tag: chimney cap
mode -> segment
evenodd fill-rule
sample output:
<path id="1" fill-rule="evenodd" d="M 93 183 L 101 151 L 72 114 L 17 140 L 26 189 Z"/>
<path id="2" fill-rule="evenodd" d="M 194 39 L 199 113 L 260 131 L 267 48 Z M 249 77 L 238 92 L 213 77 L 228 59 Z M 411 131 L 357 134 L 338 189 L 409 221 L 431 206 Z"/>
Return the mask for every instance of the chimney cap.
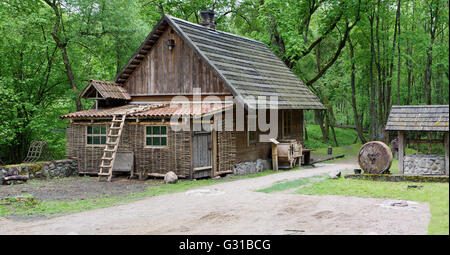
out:
<path id="1" fill-rule="evenodd" d="M 212 30 L 216 30 L 216 26 L 214 21 L 214 17 L 215 13 L 214 10 L 202 10 L 201 12 L 200 10 L 201 21 L 201 25 L 207 28 Z"/>

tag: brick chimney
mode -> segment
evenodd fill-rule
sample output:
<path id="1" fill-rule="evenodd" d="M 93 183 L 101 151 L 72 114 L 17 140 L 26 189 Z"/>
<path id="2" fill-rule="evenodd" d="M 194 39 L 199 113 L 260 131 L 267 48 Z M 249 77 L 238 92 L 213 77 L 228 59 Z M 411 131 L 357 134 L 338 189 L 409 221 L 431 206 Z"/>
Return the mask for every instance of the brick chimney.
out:
<path id="1" fill-rule="evenodd" d="M 201 25 L 211 30 L 216 30 L 216 26 L 214 22 L 214 16 L 215 14 L 213 10 L 202 10 L 201 12 L 200 10 L 201 21 Z"/>

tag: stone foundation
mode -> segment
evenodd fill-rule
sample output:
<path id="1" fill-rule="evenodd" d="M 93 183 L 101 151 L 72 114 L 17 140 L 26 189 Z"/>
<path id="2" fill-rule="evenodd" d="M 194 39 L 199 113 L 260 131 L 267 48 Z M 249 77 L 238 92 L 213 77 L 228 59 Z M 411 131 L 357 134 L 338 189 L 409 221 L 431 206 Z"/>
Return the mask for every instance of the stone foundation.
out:
<path id="1" fill-rule="evenodd" d="M 233 170 L 233 174 L 238 175 L 243 175 L 252 174 L 264 171 L 270 169 L 271 169 L 271 164 L 270 160 L 267 160 L 259 159 L 253 162 L 245 162 L 239 163 L 234 165 Z"/>
<path id="2" fill-rule="evenodd" d="M 61 160 L 41 162 L 29 163 L 25 163 L 14 165 L 8 165 L 0 167 L 0 184 L 2 183 L 3 177 L 7 176 L 16 175 L 26 175 L 29 179 L 40 178 L 48 178 L 48 179 L 57 177 L 61 178 L 76 175 L 78 167 L 77 166 L 77 161 L 68 159 L 64 159 L 66 160 Z"/>
<path id="3" fill-rule="evenodd" d="M 423 154 L 414 154 L 410 155 L 406 155 L 404 158 L 404 174 L 411 175 L 446 175 L 445 166 L 445 158 L 443 155 Z"/>

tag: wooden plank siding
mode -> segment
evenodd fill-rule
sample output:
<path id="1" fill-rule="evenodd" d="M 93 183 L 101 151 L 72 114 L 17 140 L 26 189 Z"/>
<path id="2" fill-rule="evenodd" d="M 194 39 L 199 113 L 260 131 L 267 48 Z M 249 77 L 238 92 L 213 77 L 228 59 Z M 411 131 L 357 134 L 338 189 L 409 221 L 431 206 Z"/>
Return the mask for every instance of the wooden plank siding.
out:
<path id="1" fill-rule="evenodd" d="M 193 93 L 193 88 L 201 88 L 202 93 L 225 95 L 231 95 L 230 91 L 224 84 L 213 72 L 184 41 L 175 31 L 172 34 L 170 26 L 164 32 L 124 85 L 128 92 L 132 96 L 147 96 L 170 95 L 188 95 Z M 171 52 L 168 50 L 167 43 L 169 39 L 175 40 L 175 45 Z"/>

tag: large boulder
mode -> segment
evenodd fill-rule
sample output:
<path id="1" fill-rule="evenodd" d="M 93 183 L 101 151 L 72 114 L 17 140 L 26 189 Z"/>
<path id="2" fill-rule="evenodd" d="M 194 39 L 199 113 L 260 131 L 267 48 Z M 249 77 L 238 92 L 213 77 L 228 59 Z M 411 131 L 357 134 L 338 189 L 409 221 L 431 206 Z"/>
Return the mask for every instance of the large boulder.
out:
<path id="1" fill-rule="evenodd" d="M 172 171 L 170 171 L 166 173 L 164 177 L 164 182 L 166 183 L 170 183 L 172 184 L 177 183 L 178 179 L 177 175 Z"/>

